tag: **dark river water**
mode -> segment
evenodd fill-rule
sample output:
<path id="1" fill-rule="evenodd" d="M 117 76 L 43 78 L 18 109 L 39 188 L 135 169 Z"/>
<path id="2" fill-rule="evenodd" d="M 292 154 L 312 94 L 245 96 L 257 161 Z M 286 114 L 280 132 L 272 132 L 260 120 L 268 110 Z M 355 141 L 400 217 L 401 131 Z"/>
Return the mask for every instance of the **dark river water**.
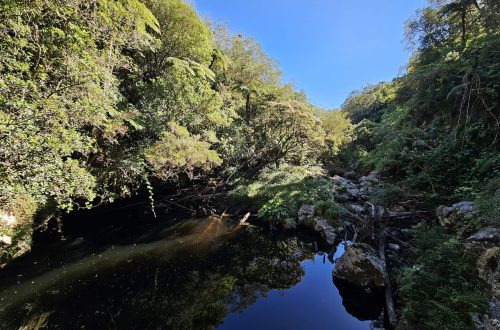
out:
<path id="1" fill-rule="evenodd" d="M 0 329 L 170 329 L 368 329 L 377 327 L 382 309 L 380 297 L 350 289 L 332 282 L 333 265 L 326 255 L 314 249 L 314 238 L 270 235 L 266 229 L 252 226 L 241 226 L 229 220 L 222 222 L 205 219 L 194 219 L 154 229 L 148 234 L 140 235 L 132 242 L 110 245 L 104 233 L 98 240 L 74 238 L 58 243 L 40 253 L 33 252 L 0 272 Z M 339 245 L 334 259 L 343 254 L 343 246 Z"/>

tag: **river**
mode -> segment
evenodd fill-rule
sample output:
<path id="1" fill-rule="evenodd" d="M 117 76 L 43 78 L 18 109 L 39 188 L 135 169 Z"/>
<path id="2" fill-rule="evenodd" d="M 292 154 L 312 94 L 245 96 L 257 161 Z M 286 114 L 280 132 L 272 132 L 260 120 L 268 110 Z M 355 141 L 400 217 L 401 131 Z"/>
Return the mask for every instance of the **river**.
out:
<path id="1" fill-rule="evenodd" d="M 382 309 L 381 297 L 334 284 L 332 280 L 333 261 L 343 253 L 343 244 L 339 245 L 333 259 L 314 247 L 314 236 L 285 234 L 271 235 L 267 228 L 255 226 L 240 226 L 237 221 L 220 221 L 205 219 L 193 219 L 158 225 L 143 234 L 138 232 L 128 241 L 114 241 L 105 233 L 67 239 L 36 250 L 0 271 L 0 329 L 38 328 L 59 329 L 315 329 L 368 329 L 377 327 Z"/>

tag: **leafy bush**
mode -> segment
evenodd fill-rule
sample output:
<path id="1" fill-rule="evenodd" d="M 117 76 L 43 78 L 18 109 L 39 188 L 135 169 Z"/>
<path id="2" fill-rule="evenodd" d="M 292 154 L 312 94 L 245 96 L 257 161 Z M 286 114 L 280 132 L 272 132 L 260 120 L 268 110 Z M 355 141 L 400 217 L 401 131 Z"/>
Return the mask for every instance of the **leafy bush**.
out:
<path id="1" fill-rule="evenodd" d="M 258 213 L 258 217 L 271 222 L 277 224 L 285 220 L 288 215 L 288 211 L 283 200 L 278 197 L 273 199 L 272 199 L 265 204 L 259 209 Z"/>
<path id="2" fill-rule="evenodd" d="M 433 329 L 473 329 L 469 317 L 469 313 L 474 312 L 482 313 L 486 310 L 488 297 L 484 284 L 477 278 L 473 260 L 467 260 L 464 256 L 462 242 L 446 234 L 440 227 L 428 228 L 421 226 L 415 228 L 415 248 L 414 253 L 416 258 L 414 266 L 404 269 L 399 278 L 401 297 L 403 305 L 402 320 L 399 326 L 400 329 L 414 329 L 418 328 Z"/>
<path id="3" fill-rule="evenodd" d="M 479 194 L 477 200 L 476 198 L 475 206 L 479 214 L 479 218 L 483 225 L 487 226 L 500 227 L 500 178 L 493 180 L 489 183 L 484 191 Z"/>

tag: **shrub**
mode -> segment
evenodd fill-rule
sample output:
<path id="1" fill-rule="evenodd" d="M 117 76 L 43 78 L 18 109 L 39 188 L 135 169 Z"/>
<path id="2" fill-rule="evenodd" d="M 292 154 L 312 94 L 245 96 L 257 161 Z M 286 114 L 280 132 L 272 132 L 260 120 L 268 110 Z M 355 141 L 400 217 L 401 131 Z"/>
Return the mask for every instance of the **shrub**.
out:
<path id="1" fill-rule="evenodd" d="M 475 204 L 479 214 L 479 218 L 482 224 L 486 226 L 500 227 L 500 178 L 490 182 L 487 186 L 485 190 L 481 192 L 476 200 Z"/>
<path id="2" fill-rule="evenodd" d="M 265 204 L 259 209 L 258 213 L 258 217 L 276 224 L 286 220 L 288 213 L 288 211 L 285 205 L 283 200 L 278 197 L 273 199 L 272 199 Z"/>
<path id="3" fill-rule="evenodd" d="M 418 328 L 433 329 L 473 329 L 469 317 L 469 313 L 474 312 L 480 313 L 485 311 L 487 306 L 487 296 L 485 286 L 476 275 L 473 261 L 464 257 L 462 242 L 446 234 L 440 227 L 428 228 L 421 226 L 415 229 L 415 243 L 416 247 L 414 252 L 416 259 L 414 266 L 404 269 L 399 278 L 401 296 L 403 304 L 402 317 L 399 327 L 401 329 L 414 329 Z"/>
<path id="4" fill-rule="evenodd" d="M 315 215 L 320 216 L 328 221 L 329 224 L 335 227 L 342 226 L 340 221 L 342 213 L 342 208 L 338 204 L 331 200 L 323 200 L 314 204 L 315 208 Z"/>
<path id="5" fill-rule="evenodd" d="M 240 180 L 234 183 L 235 187 L 230 194 L 231 201 L 239 203 L 245 201 L 250 202 L 260 209 L 267 205 L 265 209 L 267 214 L 268 210 L 274 208 L 277 204 L 286 209 L 286 217 L 295 218 L 301 205 L 306 204 L 314 204 L 318 202 L 331 200 L 331 196 L 333 184 L 321 168 L 314 166 L 296 166 L 285 164 L 277 168 L 273 167 L 269 167 L 262 171 L 253 181 L 247 180 Z"/>

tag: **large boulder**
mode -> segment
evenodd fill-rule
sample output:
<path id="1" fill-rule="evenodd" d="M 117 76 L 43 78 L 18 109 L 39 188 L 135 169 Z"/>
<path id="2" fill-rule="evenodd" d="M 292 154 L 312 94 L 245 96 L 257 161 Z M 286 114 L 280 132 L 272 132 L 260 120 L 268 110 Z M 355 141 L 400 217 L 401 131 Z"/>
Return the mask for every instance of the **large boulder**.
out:
<path id="1" fill-rule="evenodd" d="M 307 226 L 312 226 L 312 224 L 315 214 L 315 209 L 313 205 L 302 205 L 299 210 L 298 213 L 298 223 Z"/>
<path id="2" fill-rule="evenodd" d="M 500 247 L 493 247 L 485 250 L 479 258 L 477 262 L 478 276 L 491 286 L 494 297 L 500 298 Z"/>
<path id="3" fill-rule="evenodd" d="M 476 265 L 479 276 L 487 283 L 491 286 L 494 297 L 500 297 L 500 228 L 487 227 L 481 229 L 466 239 L 466 253 L 477 261 Z"/>
<path id="4" fill-rule="evenodd" d="M 481 229 L 468 237 L 465 241 L 466 252 L 469 258 L 476 260 L 476 267 L 479 277 L 487 283 L 491 287 L 492 295 L 492 299 L 490 303 L 490 312 L 482 316 L 476 315 L 472 315 L 472 319 L 475 325 L 476 329 L 483 329 L 487 330 L 500 329 L 500 228 L 487 227 Z"/>
<path id="5" fill-rule="evenodd" d="M 375 250 L 367 244 L 363 243 L 355 243 L 346 246 L 344 254 L 336 261 L 333 273 L 334 277 L 348 283 L 353 286 L 365 288 L 383 287 L 384 285 L 383 263 L 378 257 Z"/>

